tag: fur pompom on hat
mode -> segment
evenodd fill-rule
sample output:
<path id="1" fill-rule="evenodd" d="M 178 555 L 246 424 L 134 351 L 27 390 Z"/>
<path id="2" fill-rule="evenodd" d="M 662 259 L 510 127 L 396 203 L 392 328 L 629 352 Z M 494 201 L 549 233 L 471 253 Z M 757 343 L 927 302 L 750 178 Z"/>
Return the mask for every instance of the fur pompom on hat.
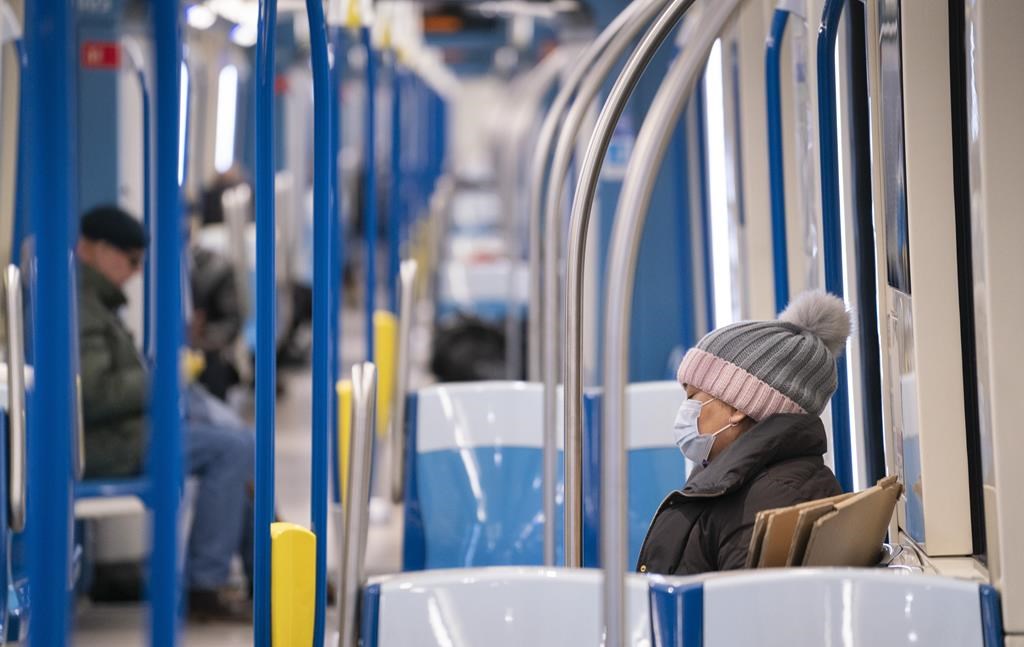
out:
<path id="1" fill-rule="evenodd" d="M 693 386 L 759 421 L 778 413 L 806 413 L 820 415 L 837 386 L 836 358 L 842 353 L 851 330 L 850 315 L 841 299 L 823 291 L 808 291 L 797 296 L 775 321 L 746 321 L 728 325 L 706 334 L 683 358 L 677 376 L 680 384 Z"/>

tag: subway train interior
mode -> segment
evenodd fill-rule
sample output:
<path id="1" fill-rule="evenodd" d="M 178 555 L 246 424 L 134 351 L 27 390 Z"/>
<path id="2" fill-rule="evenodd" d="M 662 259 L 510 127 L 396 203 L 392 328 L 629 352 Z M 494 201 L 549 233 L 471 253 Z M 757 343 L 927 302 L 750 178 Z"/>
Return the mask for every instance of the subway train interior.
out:
<path id="1" fill-rule="evenodd" d="M 1015 429 L 1024 410 L 1024 2 L 997 0 L 0 0 L 0 500 L 7 523 L 0 545 L 0 644 L 117 646 L 404 647 L 838 645 L 1024 647 L 1024 505 L 1024 435 Z"/>

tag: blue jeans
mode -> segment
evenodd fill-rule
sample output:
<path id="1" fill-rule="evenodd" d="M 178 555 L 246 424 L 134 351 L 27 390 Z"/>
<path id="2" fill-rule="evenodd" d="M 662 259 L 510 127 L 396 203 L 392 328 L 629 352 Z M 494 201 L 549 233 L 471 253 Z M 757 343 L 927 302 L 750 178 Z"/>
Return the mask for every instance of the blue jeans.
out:
<path id="1" fill-rule="evenodd" d="M 189 474 L 198 478 L 199 482 L 186 558 L 186 584 L 191 589 L 217 589 L 228 583 L 233 555 L 240 554 L 251 582 L 253 525 L 252 504 L 249 488 L 253 478 L 254 438 L 251 429 L 228 407 L 198 385 L 189 385 L 186 394 L 185 436 Z"/>

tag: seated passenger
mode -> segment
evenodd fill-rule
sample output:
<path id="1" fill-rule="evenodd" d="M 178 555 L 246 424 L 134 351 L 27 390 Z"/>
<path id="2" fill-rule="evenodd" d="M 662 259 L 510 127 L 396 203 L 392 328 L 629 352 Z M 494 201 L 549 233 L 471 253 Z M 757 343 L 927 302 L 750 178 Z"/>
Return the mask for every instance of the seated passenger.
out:
<path id="1" fill-rule="evenodd" d="M 677 374 L 688 398 L 680 407 L 675 423 L 676 444 L 695 467 L 682 490 L 671 492 L 656 512 L 641 550 L 637 567 L 640 572 L 678 575 L 744 568 L 757 512 L 839 494 L 842 488 L 822 459 L 828 444 L 820 416 L 837 386 L 836 357 L 842 352 L 850 331 L 850 318 L 841 299 L 816 290 L 799 295 L 776 321 L 746 321 L 725 326 L 706 335 L 684 356 Z"/>
<path id="2" fill-rule="evenodd" d="M 140 474 L 144 467 L 149 390 L 147 367 L 118 311 L 127 303 L 122 286 L 140 270 L 147 241 L 146 231 L 137 220 L 117 207 L 98 207 L 83 216 L 77 250 L 81 382 L 87 478 L 128 477 Z M 183 428 L 185 454 L 189 473 L 200 479 L 186 559 L 186 578 L 191 612 L 202 617 L 245 620 L 251 615 L 245 597 L 227 587 L 232 557 L 240 553 L 247 568 L 251 565 L 252 522 L 250 493 L 253 476 L 254 441 L 251 431 L 225 406 L 194 384 L 185 392 L 186 418 Z"/>

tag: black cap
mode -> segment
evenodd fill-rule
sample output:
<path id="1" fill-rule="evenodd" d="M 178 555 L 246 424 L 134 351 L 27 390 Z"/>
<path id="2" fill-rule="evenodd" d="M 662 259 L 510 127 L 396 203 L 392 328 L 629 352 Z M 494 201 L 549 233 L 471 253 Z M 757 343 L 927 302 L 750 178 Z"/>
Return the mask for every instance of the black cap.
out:
<path id="1" fill-rule="evenodd" d="M 80 223 L 80 235 L 89 240 L 105 242 L 124 251 L 133 251 L 147 248 L 149 238 L 148 234 L 142 224 L 135 218 L 120 208 L 112 205 L 94 207 L 82 217 Z"/>

